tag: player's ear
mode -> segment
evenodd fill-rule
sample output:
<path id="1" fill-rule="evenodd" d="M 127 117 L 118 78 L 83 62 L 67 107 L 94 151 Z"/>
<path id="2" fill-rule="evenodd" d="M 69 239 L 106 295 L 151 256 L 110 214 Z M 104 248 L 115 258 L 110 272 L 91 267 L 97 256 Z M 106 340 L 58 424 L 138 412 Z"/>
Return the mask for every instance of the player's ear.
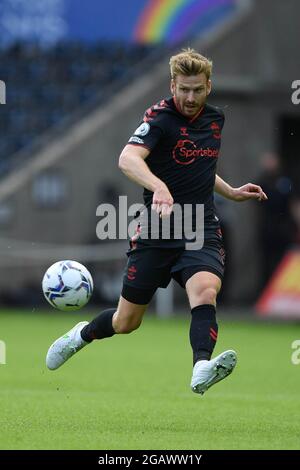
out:
<path id="1" fill-rule="evenodd" d="M 175 83 L 174 79 L 171 79 L 170 86 L 170 90 L 172 95 L 176 94 L 175 93 Z"/>
<path id="2" fill-rule="evenodd" d="M 212 85 L 211 82 L 210 78 L 208 81 L 207 79 L 207 96 L 210 94 Z"/>

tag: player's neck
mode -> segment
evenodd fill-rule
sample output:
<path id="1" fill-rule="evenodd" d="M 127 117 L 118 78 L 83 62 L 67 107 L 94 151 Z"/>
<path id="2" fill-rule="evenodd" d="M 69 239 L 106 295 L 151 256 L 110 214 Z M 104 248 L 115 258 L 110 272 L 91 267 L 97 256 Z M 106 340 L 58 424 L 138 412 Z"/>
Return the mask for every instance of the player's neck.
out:
<path id="1" fill-rule="evenodd" d="M 199 117 L 203 110 L 205 105 L 202 106 L 196 114 L 192 116 L 188 116 L 183 113 L 180 107 L 178 102 L 177 101 L 175 96 L 173 96 L 173 102 L 176 109 L 176 110 L 190 122 L 192 122 L 196 120 Z"/>

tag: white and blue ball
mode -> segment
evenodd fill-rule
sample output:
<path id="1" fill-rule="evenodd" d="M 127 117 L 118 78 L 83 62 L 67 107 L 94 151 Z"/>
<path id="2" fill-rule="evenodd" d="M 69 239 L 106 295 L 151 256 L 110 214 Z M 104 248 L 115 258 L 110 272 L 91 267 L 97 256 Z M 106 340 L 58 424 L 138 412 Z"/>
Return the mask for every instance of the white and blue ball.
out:
<path id="1" fill-rule="evenodd" d="M 90 300 L 93 290 L 93 280 L 91 275 L 85 266 L 75 261 L 69 260 L 65 260 L 56 262 L 48 268 L 43 278 L 42 285 L 43 292 L 46 299 L 53 307 L 63 311 L 68 311 L 77 310 L 83 307 Z"/>

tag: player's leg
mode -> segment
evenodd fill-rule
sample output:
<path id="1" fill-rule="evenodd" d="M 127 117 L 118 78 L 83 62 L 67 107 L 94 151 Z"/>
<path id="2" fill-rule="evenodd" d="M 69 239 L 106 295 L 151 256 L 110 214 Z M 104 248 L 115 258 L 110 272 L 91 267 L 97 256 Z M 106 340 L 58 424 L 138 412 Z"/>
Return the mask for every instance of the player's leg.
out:
<path id="1" fill-rule="evenodd" d="M 95 339 L 101 339 L 112 336 L 115 334 L 125 334 L 130 333 L 138 328 L 141 324 L 143 315 L 147 307 L 147 304 L 143 305 L 133 303 L 120 296 L 118 307 L 109 309 L 101 313 L 87 325 L 83 329 L 81 333 L 82 338 L 87 342 L 90 342 Z"/>
<path id="2" fill-rule="evenodd" d="M 168 285 L 170 278 L 170 266 L 175 255 L 172 250 L 142 249 L 132 249 L 129 253 L 129 257 L 123 280 L 123 287 L 119 303 L 117 308 L 109 309 L 102 312 L 90 322 L 81 322 L 76 325 L 68 332 L 53 343 L 49 349 L 46 360 L 47 367 L 50 369 L 57 369 L 78 351 L 94 340 L 99 339 L 107 338 L 117 334 L 124 334 L 132 332 L 140 326 L 144 312 L 158 287 Z"/>
<path id="3" fill-rule="evenodd" d="M 68 332 L 54 342 L 50 347 L 47 354 L 46 363 L 48 368 L 53 370 L 59 367 L 77 352 L 94 340 L 107 338 L 117 334 L 130 333 L 139 327 L 141 323 L 143 315 L 147 307 L 147 300 L 142 304 L 135 304 L 127 300 L 121 296 L 117 308 L 108 309 L 102 312 L 90 322 L 81 322 L 76 325 Z"/>
<path id="4" fill-rule="evenodd" d="M 221 287 L 221 279 L 213 273 L 202 271 L 194 274 L 188 279 L 185 286 L 191 310 L 190 340 L 193 351 L 193 364 L 200 360 L 209 360 L 213 352 L 216 343 L 218 332 L 218 326 L 216 320 L 216 299 Z"/>
<path id="5" fill-rule="evenodd" d="M 135 330 L 140 326 L 144 314 L 148 305 L 149 304 L 143 305 L 133 303 L 127 300 L 121 296 L 119 302 L 118 307 L 116 311 L 113 316 L 112 324 L 114 331 L 118 334 L 126 334 L 130 333 Z"/>
<path id="6" fill-rule="evenodd" d="M 219 276 L 210 272 L 200 271 L 192 275 L 186 282 L 186 290 L 190 305 L 192 316 L 190 330 L 190 340 L 193 351 L 193 363 L 194 365 L 191 386 L 194 392 L 203 394 L 210 386 L 221 380 L 231 373 L 235 366 L 237 360 L 236 353 L 231 350 L 224 352 L 212 360 L 211 357 L 217 340 L 218 332 L 218 327 L 216 319 L 216 299 L 221 287 L 221 280 Z"/>
<path id="7" fill-rule="evenodd" d="M 123 280 L 123 288 L 117 308 L 108 309 L 102 312 L 90 322 L 81 322 L 76 325 L 68 332 L 53 343 L 49 349 L 47 354 L 46 363 L 48 368 L 53 370 L 58 368 L 78 351 L 94 340 L 108 338 L 116 334 L 130 333 L 140 326 L 143 315 L 158 286 L 164 281 L 165 269 L 159 269 L 162 263 L 160 251 L 154 250 L 141 250 L 133 250 L 129 253 L 129 257 Z"/>
<path id="8" fill-rule="evenodd" d="M 185 250 L 172 268 L 172 276 L 178 281 L 180 285 L 186 289 L 191 308 L 190 340 L 193 351 L 193 373 L 191 385 L 193 391 L 197 393 L 203 393 L 212 385 L 231 373 L 236 363 L 236 353 L 233 351 L 226 351 L 215 359 L 211 359 L 218 335 L 218 328 L 216 318 L 216 301 L 217 295 L 220 290 L 224 272 L 225 254 L 221 238 L 214 235 L 211 239 L 207 238 L 203 247 L 199 250 Z"/>

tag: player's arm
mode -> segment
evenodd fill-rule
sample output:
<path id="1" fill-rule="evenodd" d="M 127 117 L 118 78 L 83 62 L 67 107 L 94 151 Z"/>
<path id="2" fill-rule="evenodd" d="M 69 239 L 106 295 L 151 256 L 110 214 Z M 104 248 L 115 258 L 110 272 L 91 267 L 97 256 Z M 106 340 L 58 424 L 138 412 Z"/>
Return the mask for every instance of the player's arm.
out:
<path id="1" fill-rule="evenodd" d="M 163 216 L 172 213 L 173 199 L 165 183 L 154 175 L 150 170 L 145 161 L 150 152 L 147 148 L 135 145 L 127 144 L 120 155 L 119 162 L 119 167 L 126 176 L 136 183 L 153 192 L 152 209 Z"/>
<path id="2" fill-rule="evenodd" d="M 267 195 L 265 194 L 260 186 L 250 183 L 248 183 L 240 187 L 236 188 L 232 187 L 216 174 L 215 185 L 214 190 L 219 194 L 226 198 L 231 200 L 240 202 L 241 201 L 245 201 L 251 199 L 255 199 L 261 201 L 268 200 Z"/>

